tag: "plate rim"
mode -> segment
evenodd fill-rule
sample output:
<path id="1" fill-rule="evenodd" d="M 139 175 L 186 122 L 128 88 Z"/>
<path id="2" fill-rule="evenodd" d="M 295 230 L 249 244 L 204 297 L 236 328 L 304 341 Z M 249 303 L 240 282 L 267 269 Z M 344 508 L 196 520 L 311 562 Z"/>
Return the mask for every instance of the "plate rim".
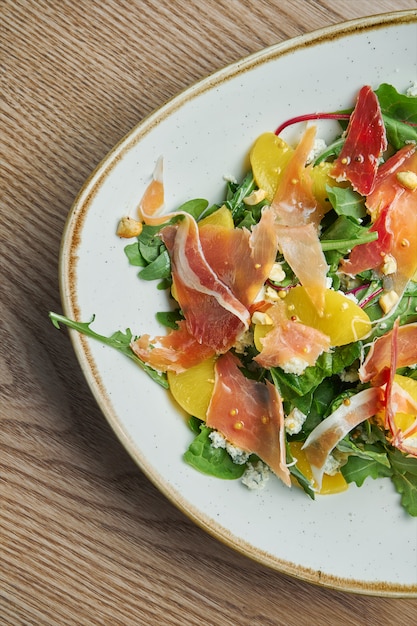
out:
<path id="1" fill-rule="evenodd" d="M 142 119 L 105 155 L 85 181 L 74 200 L 65 222 L 61 240 L 58 264 L 60 296 L 64 314 L 73 319 L 79 319 L 79 309 L 76 286 L 77 280 L 77 252 L 81 239 L 82 227 L 90 205 L 103 182 L 124 154 L 151 132 L 156 125 L 190 100 L 224 82 L 252 69 L 258 65 L 282 56 L 299 48 L 313 45 L 365 31 L 404 24 L 417 23 L 417 8 L 377 14 L 345 21 L 306 33 L 269 46 L 231 63 L 209 74 L 176 94 Z M 334 576 L 281 559 L 266 552 L 239 538 L 192 505 L 178 491 L 174 490 L 154 468 L 148 466 L 146 460 L 122 426 L 113 408 L 109 397 L 101 381 L 97 366 L 85 336 L 81 335 L 76 331 L 69 329 L 69 334 L 73 348 L 86 381 L 101 411 L 120 442 L 142 472 L 165 497 L 194 523 L 223 544 L 250 559 L 275 571 L 315 585 L 343 592 L 388 597 L 417 597 L 417 585 L 364 581 Z"/>

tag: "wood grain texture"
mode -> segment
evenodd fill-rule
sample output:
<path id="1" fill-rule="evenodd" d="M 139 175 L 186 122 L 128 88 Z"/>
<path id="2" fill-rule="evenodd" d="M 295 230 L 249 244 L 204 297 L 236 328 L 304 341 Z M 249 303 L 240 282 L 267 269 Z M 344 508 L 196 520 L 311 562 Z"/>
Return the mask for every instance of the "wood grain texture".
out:
<path id="1" fill-rule="evenodd" d="M 417 1 L 370 0 L 366 1 L 168 0 L 0 0 L 0 467 L 0 626 L 86 625 L 127 626 L 149 625 L 277 626 L 415 623 L 414 600 L 354 596 L 313 586 L 269 570 L 230 550 L 195 526 L 154 488 L 119 444 L 96 405 L 80 371 L 67 334 L 54 330 L 47 317 L 48 310 L 59 310 L 58 253 L 66 215 L 82 183 L 111 147 L 146 115 L 192 83 L 227 64 L 264 47 L 318 28 L 364 15 L 417 7 Z"/>

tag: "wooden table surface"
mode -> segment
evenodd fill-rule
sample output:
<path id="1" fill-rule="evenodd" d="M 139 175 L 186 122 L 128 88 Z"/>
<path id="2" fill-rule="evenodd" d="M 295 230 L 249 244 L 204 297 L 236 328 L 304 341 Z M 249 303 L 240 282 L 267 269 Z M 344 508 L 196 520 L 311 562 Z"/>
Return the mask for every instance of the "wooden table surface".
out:
<path id="1" fill-rule="evenodd" d="M 135 465 L 111 430 L 97 406 L 79 368 L 66 331 L 56 332 L 47 317 L 48 310 L 59 311 L 58 255 L 65 218 L 82 183 L 115 143 L 146 115 L 186 87 L 223 66 L 264 47 L 325 26 L 361 16 L 417 7 L 417 0 L 183 0 L 0 0 L 0 204 L 1 210 L 0 393 L 0 625 L 215 625 L 386 625 L 417 622 L 416 600 L 353 595 L 320 587 L 271 571 L 235 552 L 202 531 L 164 498 Z"/>

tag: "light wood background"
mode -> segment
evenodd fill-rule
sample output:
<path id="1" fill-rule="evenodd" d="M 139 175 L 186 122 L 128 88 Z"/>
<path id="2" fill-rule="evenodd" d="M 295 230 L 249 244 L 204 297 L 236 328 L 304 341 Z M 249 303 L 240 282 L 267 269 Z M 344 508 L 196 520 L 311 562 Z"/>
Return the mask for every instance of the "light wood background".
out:
<path id="1" fill-rule="evenodd" d="M 80 371 L 66 332 L 55 331 L 47 317 L 48 310 L 59 311 L 58 254 L 65 217 L 82 183 L 111 147 L 148 113 L 197 80 L 239 58 L 285 39 L 354 17 L 417 7 L 416 0 L 288 0 L 0 0 L 0 434 L 0 626 L 78 625 L 135 626 L 141 625 L 282 626 L 388 625 L 417 622 L 416 600 L 347 595 L 283 576 L 236 554 L 194 525 L 156 490 L 127 455 L 98 409 Z"/>

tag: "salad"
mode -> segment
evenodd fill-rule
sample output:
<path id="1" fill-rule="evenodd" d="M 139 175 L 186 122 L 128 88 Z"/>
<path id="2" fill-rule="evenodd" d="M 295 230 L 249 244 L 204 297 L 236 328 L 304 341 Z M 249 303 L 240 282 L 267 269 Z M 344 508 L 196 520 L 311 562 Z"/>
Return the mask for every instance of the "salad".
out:
<path id="1" fill-rule="evenodd" d="M 223 203 L 212 204 L 201 198 L 188 201 L 173 212 L 164 212 L 163 160 L 158 161 L 151 180 L 142 197 L 136 218 L 121 218 L 116 235 L 133 240 L 124 249 L 131 266 L 140 267 L 140 280 L 157 280 L 157 288 L 167 290 L 171 304 L 169 310 L 155 313 L 167 331 L 161 336 L 133 335 L 130 329 L 105 337 L 91 329 L 92 322 L 78 322 L 52 312 L 49 316 L 57 328 L 61 323 L 119 350 L 134 361 L 158 383 L 167 388 L 187 416 L 192 439 L 183 459 L 199 471 L 222 479 L 241 479 L 248 488 L 262 487 L 274 474 L 286 487 L 299 486 L 311 497 L 343 491 L 352 482 L 361 487 L 366 479 L 390 478 L 399 494 L 402 506 L 411 516 L 417 516 L 417 92 L 400 93 L 392 86 L 384 83 L 375 90 L 366 85 L 360 89 L 351 110 L 308 114 L 294 118 L 257 138 L 249 152 L 250 169 L 240 182 L 228 176 Z M 319 140 L 314 120 L 338 120 L 341 130 L 330 146 Z M 281 138 L 285 128 L 296 124 L 303 130 L 300 141 L 294 147 Z"/>

